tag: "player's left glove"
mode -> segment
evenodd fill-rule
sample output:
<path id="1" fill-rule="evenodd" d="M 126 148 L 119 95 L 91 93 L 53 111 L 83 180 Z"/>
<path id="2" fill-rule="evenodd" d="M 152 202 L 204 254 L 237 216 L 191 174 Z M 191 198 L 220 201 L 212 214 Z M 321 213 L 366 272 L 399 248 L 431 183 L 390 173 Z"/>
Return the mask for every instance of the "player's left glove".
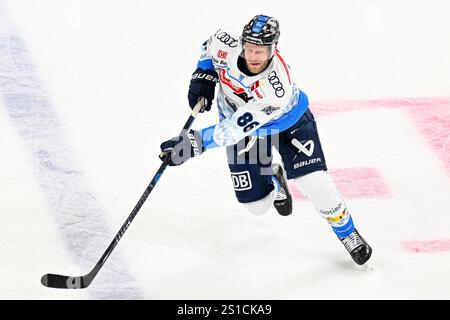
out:
<path id="1" fill-rule="evenodd" d="M 181 135 L 173 138 L 162 143 L 160 147 L 162 152 L 164 152 L 160 155 L 161 161 L 168 157 L 170 158 L 169 163 L 170 166 L 176 166 L 180 165 L 185 162 L 189 159 L 193 157 L 201 154 L 205 150 L 202 145 L 202 140 L 200 132 L 193 130 L 183 131 Z"/>
<path id="2" fill-rule="evenodd" d="M 214 70 L 204 70 L 198 67 L 193 74 L 190 83 L 188 94 L 188 99 L 191 109 L 193 109 L 197 103 L 198 99 L 202 97 L 206 98 L 207 102 L 204 109 L 199 112 L 210 111 L 212 103 L 214 99 L 215 91 L 215 87 L 218 82 L 218 73 Z"/>

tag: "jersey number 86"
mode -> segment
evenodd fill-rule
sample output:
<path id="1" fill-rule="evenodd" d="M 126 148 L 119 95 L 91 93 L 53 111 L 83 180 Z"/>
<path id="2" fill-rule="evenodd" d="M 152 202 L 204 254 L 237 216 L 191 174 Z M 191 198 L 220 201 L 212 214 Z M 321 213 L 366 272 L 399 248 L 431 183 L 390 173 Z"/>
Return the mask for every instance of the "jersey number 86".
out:
<path id="1" fill-rule="evenodd" d="M 253 117 L 251 113 L 247 112 L 245 113 L 237 119 L 237 123 L 240 127 L 244 127 L 242 131 L 247 132 L 260 124 L 256 121 L 253 121 Z"/>

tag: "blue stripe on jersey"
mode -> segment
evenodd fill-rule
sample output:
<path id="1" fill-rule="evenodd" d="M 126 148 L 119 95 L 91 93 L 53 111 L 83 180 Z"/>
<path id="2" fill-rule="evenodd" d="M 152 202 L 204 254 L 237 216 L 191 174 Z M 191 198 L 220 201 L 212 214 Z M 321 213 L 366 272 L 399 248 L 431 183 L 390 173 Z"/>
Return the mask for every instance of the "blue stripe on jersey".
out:
<path id="1" fill-rule="evenodd" d="M 286 114 L 276 120 L 270 122 L 264 125 L 251 134 L 251 136 L 266 136 L 271 134 L 280 133 L 288 129 L 294 125 L 298 121 L 308 108 L 309 103 L 307 95 L 303 92 L 299 90 L 299 101 L 295 107 Z M 200 130 L 200 133 L 202 137 L 202 143 L 204 148 L 209 149 L 214 148 L 219 146 L 213 139 L 216 124 L 211 126 Z"/>
<path id="2" fill-rule="evenodd" d="M 213 138 L 216 125 L 212 125 L 212 126 L 202 129 L 199 131 L 202 138 L 202 144 L 204 148 L 209 149 L 217 147 L 219 147 L 219 145 L 215 142 Z"/>
<path id="3" fill-rule="evenodd" d="M 199 60 L 197 66 L 197 68 L 200 68 L 204 70 L 214 70 L 214 67 L 212 59 L 205 59 L 203 60 Z"/>
<path id="4" fill-rule="evenodd" d="M 299 89 L 299 101 L 295 107 L 286 114 L 276 120 L 270 122 L 262 126 L 250 135 L 255 136 L 263 136 L 270 135 L 272 130 L 277 132 L 273 133 L 280 133 L 288 129 L 294 125 L 298 121 L 308 108 L 309 104 L 308 98 L 306 94 Z"/>

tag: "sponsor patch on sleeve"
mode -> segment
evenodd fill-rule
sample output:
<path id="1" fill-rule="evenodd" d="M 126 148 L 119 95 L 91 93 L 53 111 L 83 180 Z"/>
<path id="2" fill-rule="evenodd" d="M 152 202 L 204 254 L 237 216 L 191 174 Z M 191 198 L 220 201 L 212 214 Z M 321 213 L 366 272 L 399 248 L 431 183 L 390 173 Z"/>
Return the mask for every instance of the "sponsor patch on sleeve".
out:
<path id="1" fill-rule="evenodd" d="M 255 98 L 259 100 L 264 98 L 265 96 L 265 95 L 261 87 L 259 80 L 252 84 L 252 85 L 250 89 L 251 92 Z"/>
<path id="2" fill-rule="evenodd" d="M 225 59 L 227 58 L 228 52 L 220 50 L 219 50 L 217 54 L 218 58 Z"/>
<path id="3" fill-rule="evenodd" d="M 268 106 L 260 110 L 263 112 L 267 114 L 268 115 L 269 115 L 276 111 L 280 109 L 280 107 L 276 107 Z"/>

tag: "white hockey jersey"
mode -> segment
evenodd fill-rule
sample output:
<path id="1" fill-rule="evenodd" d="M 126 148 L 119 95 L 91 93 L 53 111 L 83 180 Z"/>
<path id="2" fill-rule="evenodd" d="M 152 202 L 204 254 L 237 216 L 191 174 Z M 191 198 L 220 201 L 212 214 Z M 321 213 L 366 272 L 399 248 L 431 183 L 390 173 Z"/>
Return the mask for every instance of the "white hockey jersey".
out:
<path id="1" fill-rule="evenodd" d="M 292 81 L 289 68 L 277 50 L 268 67 L 262 72 L 254 76 L 245 75 L 238 67 L 238 59 L 243 49 L 238 37 L 232 35 L 220 29 L 203 44 L 201 57 L 197 66 L 203 69 L 215 69 L 219 76 L 219 85 L 217 97 L 217 101 L 220 120 L 219 124 L 202 130 L 204 146 L 208 148 L 218 146 L 226 146 L 233 145 L 249 135 L 258 135 L 258 129 L 262 127 L 281 130 L 280 123 L 288 121 L 290 126 L 296 122 L 305 111 L 308 105 L 306 96 L 303 94 L 306 103 L 299 104 L 300 91 Z"/>

